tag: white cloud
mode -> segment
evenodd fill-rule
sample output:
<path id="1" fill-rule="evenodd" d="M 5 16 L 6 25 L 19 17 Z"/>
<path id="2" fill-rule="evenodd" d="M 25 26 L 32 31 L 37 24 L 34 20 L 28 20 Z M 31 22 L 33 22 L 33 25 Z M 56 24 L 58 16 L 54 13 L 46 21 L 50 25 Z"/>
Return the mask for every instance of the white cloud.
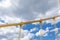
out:
<path id="1" fill-rule="evenodd" d="M 29 40 L 34 37 L 34 34 L 29 33 L 25 36 L 23 36 L 25 37 L 20 39 L 22 40 Z"/>
<path id="2" fill-rule="evenodd" d="M 39 29 L 35 27 L 36 28 L 31 29 L 30 32 L 33 32 Z"/>
<path id="3" fill-rule="evenodd" d="M 13 27 L 7 27 L 9 28 L 5 27 L 7 28 L 0 28 L 0 35 L 5 35 L 9 33 L 13 33 L 18 32 L 19 28 Z"/>
<path id="4" fill-rule="evenodd" d="M 11 2 L 10 1 L 12 0 L 2 0 L 0 3 L 0 7 L 7 8 L 11 6 Z"/>
<path id="5" fill-rule="evenodd" d="M 36 33 L 36 36 L 40 36 L 38 35 L 43 36 L 45 34 L 45 30 L 41 30 L 43 29 L 39 30 L 40 31 Z"/>
<path id="6" fill-rule="evenodd" d="M 54 32 L 52 31 L 58 32 L 59 29 L 60 31 L 60 28 L 56 28 L 51 30 L 50 31 L 50 32 Z"/>
<path id="7" fill-rule="evenodd" d="M 56 39 L 60 40 L 60 32 L 58 35 L 58 36 L 59 37 L 54 40 L 58 40 Z"/>
<path id="8" fill-rule="evenodd" d="M 36 33 L 36 36 L 48 36 L 49 28 L 47 26 L 46 30 L 40 29 L 39 32 Z"/>
<path id="9" fill-rule="evenodd" d="M 4 36 L 6 37 L 2 37 L 2 40 L 7 40 L 12 39 L 10 40 L 18 39 L 19 28 L 13 27 L 9 27 L 7 28 L 0 28 L 0 35 Z M 20 37 L 21 35 L 21 40 L 26 40 L 24 39 L 29 40 L 34 37 L 34 34 L 32 33 L 29 32 L 31 31 L 21 29 L 21 33 Z"/>
<path id="10" fill-rule="evenodd" d="M 36 22 L 31 24 L 36 25 L 40 23 L 38 22 Z"/>
<path id="11" fill-rule="evenodd" d="M 56 7 L 57 8 L 53 8 L 47 11 L 46 12 L 45 14 L 39 13 L 37 17 L 38 18 L 46 18 L 59 15 L 60 13 L 57 12 L 60 10 L 59 8 L 60 8 L 60 7 Z M 37 14 L 36 13 L 36 15 L 37 15 Z"/>
<path id="12" fill-rule="evenodd" d="M 3 40 L 8 40 L 6 38 L 2 38 L 4 39 L 0 39 Z"/>
<path id="13" fill-rule="evenodd" d="M 1 19 L 5 21 L 5 23 L 18 23 L 24 21 L 26 21 L 20 17 L 20 18 L 8 16 L 2 16 L 4 17 L 0 17 Z"/>

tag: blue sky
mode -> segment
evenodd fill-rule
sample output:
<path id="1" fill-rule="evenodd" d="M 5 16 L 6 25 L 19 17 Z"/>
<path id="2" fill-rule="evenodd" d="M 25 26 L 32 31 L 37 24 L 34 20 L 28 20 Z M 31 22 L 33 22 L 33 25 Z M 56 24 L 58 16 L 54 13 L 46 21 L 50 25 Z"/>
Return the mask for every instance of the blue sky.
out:
<path id="1" fill-rule="evenodd" d="M 38 20 L 44 18 L 48 18 L 54 16 L 60 15 L 60 6 L 58 4 L 58 0 L 1 0 L 0 3 L 0 24 L 12 23 L 16 23 L 28 21 L 33 20 Z M 52 20 L 47 20 L 42 22 L 42 29 L 40 27 L 40 23 L 36 22 L 36 23 L 29 24 L 25 24 L 22 26 L 21 33 L 21 40 L 40 40 L 41 35 L 43 40 L 56 40 L 57 39 L 55 34 L 55 30 L 56 32 L 58 30 L 57 34 L 58 32 L 58 39 L 60 40 L 60 17 L 59 17 L 55 19 L 55 21 L 51 19 Z M 0 40 L 18 40 L 19 26 L 18 25 L 16 26 L 12 26 L 4 28 L 2 28 L 4 27 L 0 28 Z M 55 23 L 57 28 L 54 27 L 54 21 Z M 41 29 L 42 31 L 42 35 L 41 34 L 40 31 L 41 33 Z"/>

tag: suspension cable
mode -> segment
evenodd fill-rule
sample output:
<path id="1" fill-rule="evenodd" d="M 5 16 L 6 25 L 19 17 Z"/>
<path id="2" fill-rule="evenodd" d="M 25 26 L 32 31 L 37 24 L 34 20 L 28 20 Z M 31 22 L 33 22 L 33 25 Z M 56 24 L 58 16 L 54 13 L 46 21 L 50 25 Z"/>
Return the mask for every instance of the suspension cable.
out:
<path id="1" fill-rule="evenodd" d="M 58 29 L 57 29 L 55 17 L 53 17 L 54 23 L 55 30 L 56 40 L 58 40 Z"/>
<path id="2" fill-rule="evenodd" d="M 19 40 L 21 40 L 21 25 L 19 28 L 18 39 Z"/>
<path id="3" fill-rule="evenodd" d="M 18 40 L 21 40 L 21 31 L 23 23 L 22 21 L 19 26 L 20 26 L 19 30 L 20 28 L 18 36 Z"/>
<path id="4" fill-rule="evenodd" d="M 40 33 L 40 40 L 42 40 L 42 20 L 40 20 L 40 30 L 41 28 Z"/>

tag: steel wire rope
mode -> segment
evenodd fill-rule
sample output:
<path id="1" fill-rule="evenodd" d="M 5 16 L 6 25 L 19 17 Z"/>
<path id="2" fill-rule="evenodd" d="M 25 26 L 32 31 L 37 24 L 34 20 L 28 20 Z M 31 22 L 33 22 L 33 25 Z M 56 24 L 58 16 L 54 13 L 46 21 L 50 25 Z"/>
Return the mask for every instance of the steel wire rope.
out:
<path id="1" fill-rule="evenodd" d="M 21 40 L 21 30 L 22 26 L 19 27 L 18 39 L 19 40 Z"/>
<path id="2" fill-rule="evenodd" d="M 40 40 L 42 40 L 42 20 L 40 20 L 40 30 L 41 28 L 40 33 Z"/>
<path id="3" fill-rule="evenodd" d="M 58 29 L 56 25 L 56 22 L 55 18 L 53 18 L 54 22 L 53 20 L 55 31 L 56 40 L 58 40 Z"/>

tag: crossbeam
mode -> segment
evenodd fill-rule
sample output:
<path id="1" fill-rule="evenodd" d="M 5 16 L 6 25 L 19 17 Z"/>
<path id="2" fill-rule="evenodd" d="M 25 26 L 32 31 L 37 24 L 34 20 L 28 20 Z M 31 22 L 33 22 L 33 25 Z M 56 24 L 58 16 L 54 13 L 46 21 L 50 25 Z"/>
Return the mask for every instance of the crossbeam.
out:
<path id="1" fill-rule="evenodd" d="M 28 24 L 36 22 L 39 22 L 47 20 L 54 19 L 58 17 L 60 17 L 60 15 L 56 16 L 55 16 L 48 18 L 38 20 L 34 20 L 26 22 L 15 23 L 11 24 L 0 24 L 0 28 L 3 27 L 15 26 L 20 25 L 20 26 L 24 24 Z"/>

